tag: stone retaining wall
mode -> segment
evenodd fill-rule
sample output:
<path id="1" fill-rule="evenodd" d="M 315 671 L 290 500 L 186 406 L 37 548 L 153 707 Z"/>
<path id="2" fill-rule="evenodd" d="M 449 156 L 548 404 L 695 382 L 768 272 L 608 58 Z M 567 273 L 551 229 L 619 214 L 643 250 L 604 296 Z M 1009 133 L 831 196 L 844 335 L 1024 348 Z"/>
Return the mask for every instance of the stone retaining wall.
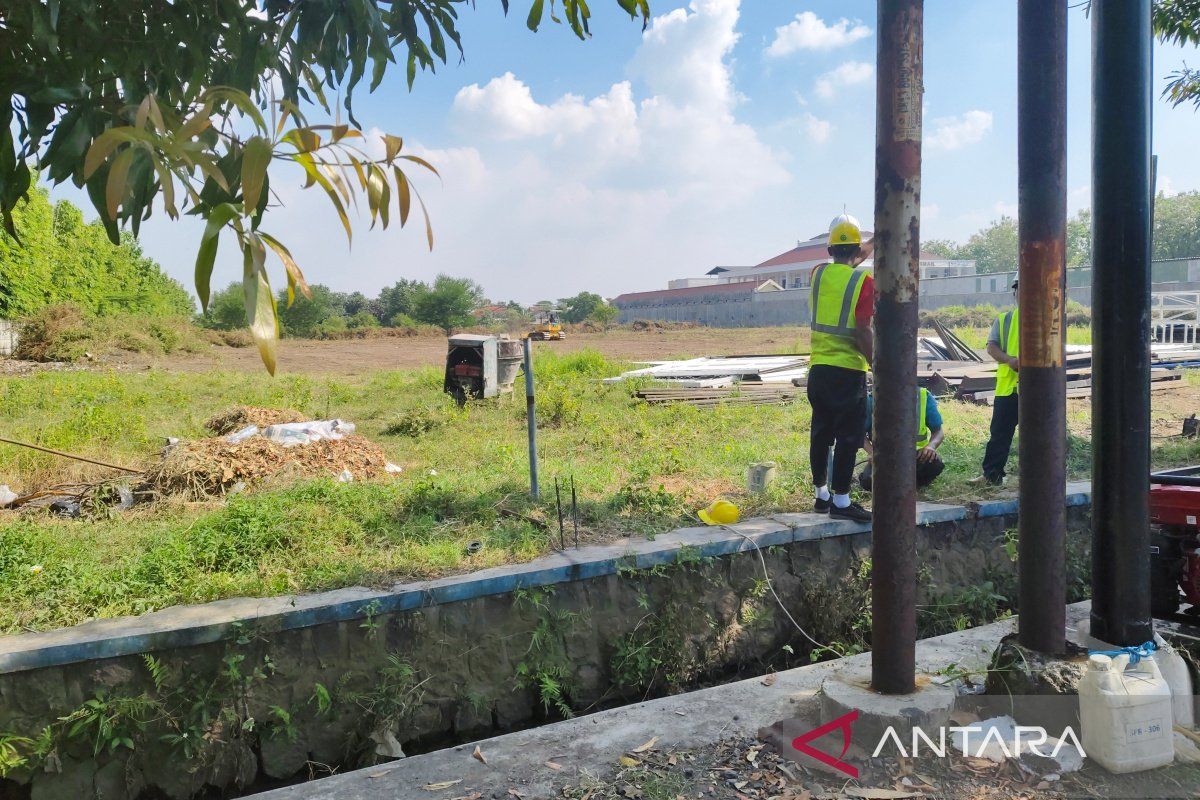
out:
<path id="1" fill-rule="evenodd" d="M 187 798 L 212 790 L 228 794 L 263 788 L 481 736 L 750 672 L 756 675 L 821 657 L 777 608 L 771 586 L 810 635 L 841 650 L 860 641 L 868 599 L 870 533 L 862 526 L 807 514 L 788 514 L 717 529 L 683 529 L 654 539 L 555 554 L 531 563 L 378 592 L 358 589 L 297 597 L 226 601 L 0 640 L 0 764 L 26 759 L 0 780 L 0 798 Z M 996 501 L 968 507 L 923 505 L 919 513 L 922 623 L 930 634 L 979 612 L 990 593 L 1015 596 L 1014 568 L 1005 531 L 1016 525 L 1015 501 Z M 1076 486 L 1070 495 L 1071 547 L 1080 564 L 1086 563 L 1087 489 Z"/>

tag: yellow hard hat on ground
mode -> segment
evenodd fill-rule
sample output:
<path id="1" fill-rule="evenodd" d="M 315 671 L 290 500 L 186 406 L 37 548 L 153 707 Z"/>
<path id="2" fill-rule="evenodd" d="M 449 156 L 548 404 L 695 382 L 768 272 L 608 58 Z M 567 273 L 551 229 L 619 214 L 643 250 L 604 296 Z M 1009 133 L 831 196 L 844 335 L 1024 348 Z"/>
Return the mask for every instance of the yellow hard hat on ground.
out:
<path id="1" fill-rule="evenodd" d="M 847 214 L 841 214 L 833 219 L 830 225 L 829 234 L 829 246 L 860 244 L 862 243 L 861 227 L 857 219 Z"/>
<path id="2" fill-rule="evenodd" d="M 737 523 L 740 518 L 740 512 L 737 506 L 727 500 L 716 500 L 706 508 L 698 511 L 699 518 L 708 525 L 720 525 Z"/>

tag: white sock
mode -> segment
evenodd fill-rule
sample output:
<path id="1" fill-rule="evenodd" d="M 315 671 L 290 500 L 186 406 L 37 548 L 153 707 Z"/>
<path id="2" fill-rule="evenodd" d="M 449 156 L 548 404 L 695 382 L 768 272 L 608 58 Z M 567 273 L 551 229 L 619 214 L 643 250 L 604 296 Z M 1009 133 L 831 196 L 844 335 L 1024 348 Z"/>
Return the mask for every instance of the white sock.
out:
<path id="1" fill-rule="evenodd" d="M 832 499 L 834 506 L 840 509 L 847 508 L 850 504 L 850 494 L 833 494 Z"/>
<path id="2" fill-rule="evenodd" d="M 816 487 L 816 499 L 823 501 L 828 502 L 831 496 L 827 484 L 822 486 Z"/>

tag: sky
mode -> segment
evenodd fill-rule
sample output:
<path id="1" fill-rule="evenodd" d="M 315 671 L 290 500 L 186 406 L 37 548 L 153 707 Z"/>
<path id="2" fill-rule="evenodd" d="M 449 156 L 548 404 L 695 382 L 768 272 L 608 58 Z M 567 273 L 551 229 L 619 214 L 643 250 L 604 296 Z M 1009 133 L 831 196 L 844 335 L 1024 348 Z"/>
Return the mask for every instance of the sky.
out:
<path id="1" fill-rule="evenodd" d="M 356 222 L 352 247 L 319 189 L 303 190 L 301 169 L 272 167 L 272 186 L 284 204 L 269 211 L 262 226 L 290 247 L 310 281 L 370 295 L 402 278 L 428 280 L 441 273 L 473 278 L 492 299 L 529 303 L 592 291 L 606 296 L 665 287 L 671 278 L 700 276 L 712 267 L 756 264 L 826 230 L 830 219 L 845 209 L 869 227 L 873 204 L 876 3 L 864 0 L 790 2 L 775 0 L 651 0 L 653 18 L 645 32 L 610 0 L 593 0 L 592 38 L 581 42 L 565 27 L 547 22 L 536 35 L 524 26 L 525 1 L 505 19 L 496 0 L 482 0 L 460 20 L 466 59 L 419 76 L 410 93 L 401 69 L 392 70 L 375 94 L 356 94 L 356 115 L 365 129 L 403 135 L 408 148 L 436 164 L 442 179 L 413 173 L 432 217 L 436 243 L 430 253 L 419 223 L 371 230 L 365 212 Z M 993 0 L 933 0 L 925 6 L 925 91 L 921 238 L 961 240 L 1003 214 L 1016 215 L 1016 3 Z M 1070 11 L 1068 100 L 1069 212 L 1090 206 L 1090 24 L 1079 8 Z M 1200 111 L 1156 101 L 1154 107 L 1159 189 L 1171 193 L 1200 189 L 1200 160 L 1195 157 Z M 192 218 L 173 223 L 160 211 L 142 226 L 142 247 L 188 288 L 201 229 Z M 1196 49 L 1158 45 L 1155 51 L 1155 92 L 1186 61 L 1200 62 Z M 240 257 L 228 244 L 219 252 L 213 285 L 222 286 L 240 278 Z M 68 187 L 51 191 L 86 206 L 86 197 Z M 274 264 L 271 280 L 283 285 L 282 265 Z"/>

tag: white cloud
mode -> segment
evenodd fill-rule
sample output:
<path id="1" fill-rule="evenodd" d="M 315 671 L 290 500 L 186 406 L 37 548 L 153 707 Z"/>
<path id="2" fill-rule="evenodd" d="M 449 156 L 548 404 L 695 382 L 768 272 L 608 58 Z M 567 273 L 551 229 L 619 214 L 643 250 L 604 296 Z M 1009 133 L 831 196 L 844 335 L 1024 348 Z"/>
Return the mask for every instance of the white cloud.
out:
<path id="1" fill-rule="evenodd" d="M 985 134 L 991 130 L 994 117 L 990 111 L 972 110 L 956 117 L 944 117 L 933 120 L 934 132 L 925 138 L 925 144 L 932 149 L 953 150 L 981 141 Z"/>
<path id="2" fill-rule="evenodd" d="M 454 98 L 449 120 L 464 147 L 415 151 L 439 167 L 442 184 L 415 172 L 434 224 L 436 247 L 425 253 L 419 219 L 402 232 L 396 227 L 355 236 L 352 262 L 370 266 L 371 281 L 383 286 L 401 276 L 426 280 L 440 271 L 476 278 L 493 298 L 535 299 L 565 297 L 584 289 L 610 296 L 626 291 L 661 287 L 668 277 L 705 271 L 716 259 L 754 258 L 735 242 L 766 226 L 756 208 L 791 180 L 784 155 L 766 145 L 754 128 L 735 118 L 739 100 L 729 63 L 738 35 L 739 0 L 693 0 L 689 6 L 654 18 L 627 69 L 632 81 L 620 81 L 593 97 L 559 93 L 546 97 L 517 70 L 462 88 Z M 297 189 L 283 197 L 296 228 L 289 235 L 289 247 L 309 255 L 310 279 L 344 285 L 345 246 L 328 235 L 328 225 L 299 223 L 329 217 L 318 196 Z"/>
<path id="3" fill-rule="evenodd" d="M 827 99 L 832 99 L 839 89 L 866 83 L 870 80 L 874 73 L 874 69 L 871 64 L 864 62 L 849 61 L 822 75 L 816 80 L 815 91 L 818 96 Z"/>
<path id="4" fill-rule="evenodd" d="M 996 215 L 1017 218 L 1018 216 L 1019 208 L 1017 204 L 1003 201 L 998 201 L 993 205 L 992 209 Z"/>
<path id="5" fill-rule="evenodd" d="M 806 11 L 796 15 L 794 20 L 775 29 L 775 38 L 765 51 L 767 56 L 777 58 L 786 56 L 801 50 L 813 50 L 824 51 L 846 46 L 870 36 L 872 30 L 856 20 L 852 22 L 844 18 L 833 24 L 826 25 L 821 18 L 811 11 Z"/>
<path id="6" fill-rule="evenodd" d="M 1174 188 L 1171 178 L 1165 174 L 1159 174 L 1157 181 L 1157 189 L 1156 193 L 1160 193 L 1165 197 L 1169 198 L 1174 196 L 1178 193 Z"/>
<path id="7" fill-rule="evenodd" d="M 830 121 L 821 119 L 810 113 L 803 116 L 802 123 L 804 130 L 812 141 L 817 144 L 822 144 L 828 141 L 833 133 L 834 127 Z"/>

